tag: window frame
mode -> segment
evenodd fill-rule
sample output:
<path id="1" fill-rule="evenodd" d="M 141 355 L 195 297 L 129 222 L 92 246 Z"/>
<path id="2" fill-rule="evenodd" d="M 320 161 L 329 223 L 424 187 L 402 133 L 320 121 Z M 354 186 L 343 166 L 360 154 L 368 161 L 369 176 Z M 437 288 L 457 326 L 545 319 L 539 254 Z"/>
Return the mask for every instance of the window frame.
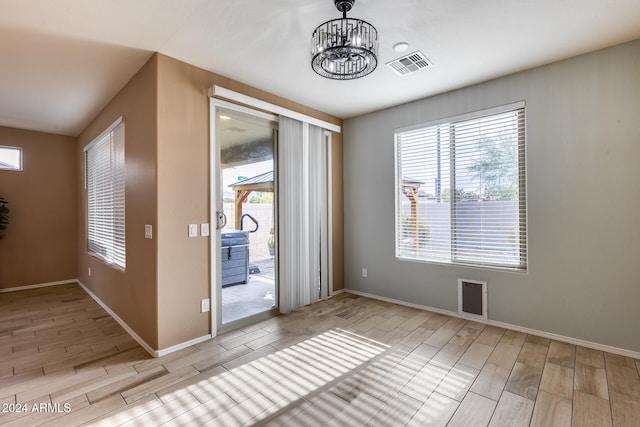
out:
<path id="1" fill-rule="evenodd" d="M 0 149 L 5 149 L 14 150 L 18 152 L 19 154 L 19 163 L 18 167 L 14 168 L 0 166 L 0 170 L 9 171 L 23 171 L 23 158 L 24 152 L 22 147 L 9 146 L 5 145 L 0 145 Z"/>
<path id="2" fill-rule="evenodd" d="M 526 103 L 522 101 L 448 117 L 404 127 L 394 129 L 394 173 L 395 179 L 394 196 L 395 200 L 394 211 L 394 234 L 395 256 L 398 260 L 477 268 L 487 270 L 497 270 L 527 274 L 529 267 L 529 254 L 527 180 Z M 517 117 L 518 139 L 517 143 L 518 207 L 518 264 L 505 264 L 481 262 L 473 262 L 457 259 L 455 254 L 460 249 L 456 247 L 455 230 L 455 202 L 453 194 L 456 179 L 455 158 L 455 137 L 449 141 L 449 157 L 448 161 L 450 166 L 448 173 L 449 184 L 446 188 L 450 193 L 450 209 L 448 213 L 450 234 L 448 259 L 435 259 L 426 255 L 407 256 L 403 251 L 401 240 L 403 236 L 401 232 L 403 210 L 402 206 L 404 182 L 406 177 L 402 176 L 402 160 L 399 147 L 401 143 L 400 136 L 404 133 L 422 130 L 433 130 L 437 132 L 436 127 L 447 125 L 451 129 L 454 124 L 502 114 L 519 111 L 523 113 Z"/>
<path id="3" fill-rule="evenodd" d="M 95 138 L 83 149 L 84 155 L 84 187 L 86 194 L 86 246 L 87 254 L 113 268 L 124 272 L 126 269 L 126 208 L 125 203 L 126 185 L 125 160 L 126 162 L 125 149 L 126 145 L 125 124 L 124 118 L 121 116 Z M 115 206 L 112 202 L 111 206 L 112 216 L 114 211 L 119 210 L 122 212 L 122 225 L 121 240 L 116 243 L 109 246 L 114 252 L 120 249 L 123 255 L 121 262 L 112 252 L 108 257 L 91 250 L 91 226 L 90 209 L 89 186 L 90 177 L 89 160 L 90 150 L 102 142 L 109 137 L 109 149 L 118 156 L 122 156 L 121 161 L 120 169 L 113 163 L 114 159 L 110 157 L 111 164 L 108 167 L 111 180 L 115 183 L 118 177 L 117 174 L 121 172 L 122 188 L 121 205 Z M 121 152 L 117 152 L 117 147 L 113 146 L 118 142 L 114 140 L 114 134 L 122 127 L 122 141 Z M 113 188 L 111 194 L 114 198 L 118 190 Z M 114 231 L 117 226 L 113 225 L 111 231 L 113 235 L 118 234 Z M 117 218 L 114 218 L 114 225 Z"/>

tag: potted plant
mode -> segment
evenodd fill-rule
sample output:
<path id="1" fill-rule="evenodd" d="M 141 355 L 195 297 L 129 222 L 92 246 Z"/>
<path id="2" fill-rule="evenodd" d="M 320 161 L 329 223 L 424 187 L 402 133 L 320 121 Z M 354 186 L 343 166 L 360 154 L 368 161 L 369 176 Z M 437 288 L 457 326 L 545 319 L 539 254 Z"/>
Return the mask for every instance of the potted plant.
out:
<path id="1" fill-rule="evenodd" d="M 10 211 L 8 207 L 7 208 L 8 202 L 2 197 L 0 197 L 0 232 L 5 231 L 9 222 L 9 215 L 8 215 Z M 0 241 L 3 237 L 2 233 L 0 234 Z"/>

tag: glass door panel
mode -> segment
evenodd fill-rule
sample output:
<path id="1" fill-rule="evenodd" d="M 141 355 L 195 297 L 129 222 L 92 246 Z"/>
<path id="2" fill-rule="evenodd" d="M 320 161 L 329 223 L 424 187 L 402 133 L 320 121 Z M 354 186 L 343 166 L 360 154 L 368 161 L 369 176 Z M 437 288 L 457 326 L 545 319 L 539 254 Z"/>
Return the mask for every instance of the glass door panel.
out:
<path id="1" fill-rule="evenodd" d="M 215 121 L 217 160 L 217 188 L 212 192 L 222 218 L 226 218 L 226 224 L 217 231 L 216 266 L 217 319 L 218 331 L 233 329 L 277 308 L 277 264 L 276 259 L 277 213 L 276 202 L 277 196 L 275 155 L 277 136 L 277 121 L 253 115 L 230 108 L 216 107 L 215 112 Z"/>

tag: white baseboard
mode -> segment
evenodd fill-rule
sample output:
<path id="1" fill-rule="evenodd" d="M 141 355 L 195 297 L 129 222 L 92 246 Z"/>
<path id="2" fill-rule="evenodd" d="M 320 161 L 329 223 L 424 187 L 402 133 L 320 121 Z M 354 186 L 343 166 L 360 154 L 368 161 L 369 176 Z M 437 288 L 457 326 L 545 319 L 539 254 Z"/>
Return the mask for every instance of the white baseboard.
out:
<path id="1" fill-rule="evenodd" d="M 70 279 L 66 280 L 51 282 L 36 284 L 17 287 L 0 289 L 0 293 L 3 293 L 19 291 L 33 289 L 45 287 L 72 283 L 76 283 L 78 279 Z"/>
<path id="2" fill-rule="evenodd" d="M 10 288 L 0 289 L 0 293 L 5 293 L 65 284 L 76 283 L 97 303 L 139 344 L 153 357 L 160 357 L 202 342 L 212 338 L 212 335 L 208 334 L 185 342 L 174 345 L 164 349 L 155 350 L 147 343 L 122 319 L 112 310 L 96 295 L 90 290 L 78 279 L 73 279 L 37 284 Z"/>
<path id="3" fill-rule="evenodd" d="M 213 337 L 209 334 L 194 339 L 165 348 L 160 350 L 154 351 L 154 357 L 161 357 L 166 355 L 188 347 L 208 340 Z"/>
<path id="4" fill-rule="evenodd" d="M 83 284 L 80 280 L 76 280 L 77 282 L 92 298 L 97 303 L 119 324 L 123 327 L 127 333 L 151 355 L 154 357 L 159 357 L 156 355 L 157 351 L 148 344 L 132 329 L 128 326 L 126 322 L 122 319 L 112 310 L 96 295 Z"/>
<path id="5" fill-rule="evenodd" d="M 85 286 L 80 280 L 74 279 L 73 281 L 78 283 L 119 325 L 137 342 L 154 358 L 160 357 L 174 352 L 190 346 L 207 340 L 211 338 L 211 335 L 207 335 L 200 337 L 163 349 L 155 350 L 138 335 L 133 329 L 128 326 L 126 322 L 122 319 L 114 312 L 96 295 Z"/>
<path id="6" fill-rule="evenodd" d="M 534 329 L 493 320 L 471 319 L 461 316 L 456 312 L 385 297 L 349 289 L 343 289 L 332 292 L 332 296 L 347 292 L 352 294 L 432 312 L 479 322 L 494 326 L 543 337 L 563 342 L 636 359 L 640 359 L 640 352 L 620 348 Z M 72 283 L 77 283 L 137 342 L 153 357 L 160 357 L 213 338 L 209 334 L 181 343 L 163 349 L 155 350 L 130 328 L 127 324 L 80 281 L 76 279 L 65 280 L 10 288 L 0 289 L 0 293 L 4 293 Z"/>
<path id="7" fill-rule="evenodd" d="M 460 315 L 456 312 L 436 308 L 395 299 L 383 297 L 373 294 L 348 289 L 344 289 L 345 292 L 374 299 L 423 310 L 481 323 L 538 336 L 558 341 L 581 346 L 596 350 L 607 352 L 636 359 L 640 359 L 640 352 L 620 348 L 570 337 L 547 332 L 493 320 L 485 320 L 475 318 L 471 319 Z"/>

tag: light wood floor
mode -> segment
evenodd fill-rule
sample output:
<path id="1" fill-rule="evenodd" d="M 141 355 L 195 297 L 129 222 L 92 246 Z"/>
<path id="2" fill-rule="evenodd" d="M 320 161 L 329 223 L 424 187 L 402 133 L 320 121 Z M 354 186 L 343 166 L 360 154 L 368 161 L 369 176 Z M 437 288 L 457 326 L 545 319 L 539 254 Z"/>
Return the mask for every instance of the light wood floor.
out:
<path id="1" fill-rule="evenodd" d="M 289 426 L 433 426 L 529 426 L 640 426 L 640 361 L 468 321 L 343 293 L 288 316 L 275 317 L 158 359 L 151 358 L 76 283 L 47 288 L 0 294 L 0 405 L 0 424 L 27 426 L 42 424 L 68 426 L 84 424 L 112 426 L 195 425 L 228 426 L 246 425 Z"/>

